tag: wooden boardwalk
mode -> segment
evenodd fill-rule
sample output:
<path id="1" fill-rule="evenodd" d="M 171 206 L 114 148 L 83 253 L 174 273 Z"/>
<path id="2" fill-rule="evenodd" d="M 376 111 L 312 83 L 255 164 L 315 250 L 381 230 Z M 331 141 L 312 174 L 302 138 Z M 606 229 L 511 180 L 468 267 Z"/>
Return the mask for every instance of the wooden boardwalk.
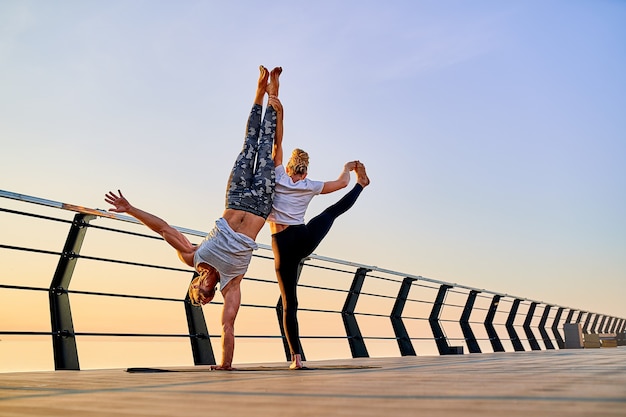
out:
<path id="1" fill-rule="evenodd" d="M 0 374 L 0 416 L 28 417 L 33 416 L 236 416 L 451 416 L 626 416 L 626 347 L 614 348 L 391 358 L 379 358 L 308 362 L 311 370 L 289 371 L 284 364 L 247 365 L 234 372 L 211 371 L 204 367 L 167 369 L 177 372 L 132 373 L 125 370 L 103 370 L 10 373 Z"/>

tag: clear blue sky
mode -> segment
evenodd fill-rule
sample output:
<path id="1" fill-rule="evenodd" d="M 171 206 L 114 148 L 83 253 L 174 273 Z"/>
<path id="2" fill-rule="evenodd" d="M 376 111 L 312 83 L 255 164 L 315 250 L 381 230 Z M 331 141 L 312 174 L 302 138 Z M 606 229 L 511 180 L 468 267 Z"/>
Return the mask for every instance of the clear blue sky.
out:
<path id="1" fill-rule="evenodd" d="M 626 2 L 614 0 L 520 1 L 181 1 L 49 1 L 7 0 L 0 1 L 0 189 L 86 206 L 104 208 L 103 193 L 120 187 L 132 202 L 179 226 L 208 231 L 221 212 L 227 175 L 240 147 L 260 65 L 284 67 L 281 95 L 285 111 L 285 148 L 302 147 L 311 154 L 310 178 L 334 180 L 345 162 L 357 158 L 366 164 L 372 181 L 352 211 L 338 222 L 316 254 L 623 317 L 626 282 Z M 334 195 L 315 198 L 309 212 L 312 216 L 339 197 Z M 269 230 L 259 236 L 259 242 L 269 244 Z"/>

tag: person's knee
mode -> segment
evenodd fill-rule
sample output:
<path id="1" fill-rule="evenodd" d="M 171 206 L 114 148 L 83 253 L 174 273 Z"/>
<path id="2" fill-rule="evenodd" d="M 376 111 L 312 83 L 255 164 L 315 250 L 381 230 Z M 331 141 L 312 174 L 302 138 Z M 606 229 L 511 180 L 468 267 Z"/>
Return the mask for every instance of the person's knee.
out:
<path id="1" fill-rule="evenodd" d="M 297 312 L 298 308 L 298 302 L 297 298 L 292 300 L 283 300 L 283 310 L 285 315 L 290 316 L 295 316 Z"/>

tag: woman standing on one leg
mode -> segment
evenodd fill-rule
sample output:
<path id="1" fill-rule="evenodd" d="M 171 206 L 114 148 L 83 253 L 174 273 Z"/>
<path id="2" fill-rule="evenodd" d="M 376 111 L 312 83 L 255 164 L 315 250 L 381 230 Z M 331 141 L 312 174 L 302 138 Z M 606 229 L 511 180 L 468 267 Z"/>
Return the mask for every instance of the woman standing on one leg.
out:
<path id="1" fill-rule="evenodd" d="M 357 161 L 348 162 L 337 180 L 324 182 L 307 179 L 309 158 L 307 153 L 299 149 L 294 150 L 286 168 L 282 166 L 282 146 L 277 146 L 274 159 L 276 175 L 276 187 L 272 212 L 268 218 L 272 234 L 272 244 L 275 260 L 275 267 L 283 304 L 283 326 L 292 356 L 291 369 L 299 369 L 303 367 L 300 348 L 297 314 L 298 305 L 297 294 L 298 267 L 301 261 L 312 253 L 329 231 L 335 219 L 352 207 L 365 186 L 369 184 L 364 165 Z M 352 169 L 356 172 L 357 184 L 341 199 L 305 224 L 304 216 L 309 203 L 315 195 L 331 193 L 346 187 L 349 183 Z"/>

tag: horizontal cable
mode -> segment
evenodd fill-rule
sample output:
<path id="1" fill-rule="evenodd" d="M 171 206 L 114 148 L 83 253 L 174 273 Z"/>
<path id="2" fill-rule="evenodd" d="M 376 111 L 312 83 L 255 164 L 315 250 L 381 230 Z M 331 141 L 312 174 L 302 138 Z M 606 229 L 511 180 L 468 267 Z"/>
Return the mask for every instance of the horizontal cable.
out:
<path id="1" fill-rule="evenodd" d="M 60 222 L 65 223 L 69 223 L 69 224 L 73 223 L 73 220 L 64 219 L 48 216 L 31 213 L 14 210 L 4 208 L 0 208 L 0 211 L 23 216 L 36 218 L 46 220 Z"/>
<path id="2" fill-rule="evenodd" d="M 10 285 L 4 284 L 0 284 L 0 288 L 9 289 L 21 290 L 40 291 L 44 291 L 48 292 L 49 288 L 38 287 L 22 286 Z"/>
<path id="3" fill-rule="evenodd" d="M 63 253 L 59 252 L 40 249 L 36 249 L 23 247 L 15 246 L 0 244 L 0 248 L 5 249 L 21 251 L 38 253 L 54 255 L 60 256 Z"/>

